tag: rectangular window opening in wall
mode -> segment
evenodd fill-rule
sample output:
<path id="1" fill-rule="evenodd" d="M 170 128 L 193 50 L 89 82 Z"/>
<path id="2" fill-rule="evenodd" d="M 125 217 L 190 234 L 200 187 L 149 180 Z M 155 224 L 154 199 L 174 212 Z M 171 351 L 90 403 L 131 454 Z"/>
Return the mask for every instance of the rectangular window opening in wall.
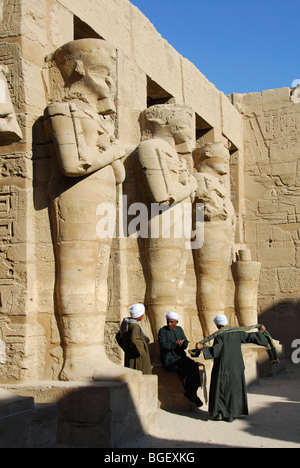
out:
<path id="1" fill-rule="evenodd" d="M 199 147 L 203 146 L 206 142 L 211 141 L 209 137 L 210 137 L 210 132 L 214 133 L 213 132 L 213 127 L 212 127 L 201 117 L 196 113 L 196 146 Z"/>
<path id="2" fill-rule="evenodd" d="M 230 153 L 231 156 L 238 151 L 238 149 L 229 139 L 228 141 L 229 145 L 229 149 Z"/>
<path id="3" fill-rule="evenodd" d="M 150 107 L 157 104 L 166 104 L 172 102 L 171 100 L 174 100 L 173 96 L 166 91 L 160 86 L 150 78 L 147 75 L 147 107 Z"/>
<path id="4" fill-rule="evenodd" d="M 81 39 L 93 38 L 94 39 L 105 39 L 102 37 L 98 34 L 87 24 L 74 15 L 74 40 Z"/>

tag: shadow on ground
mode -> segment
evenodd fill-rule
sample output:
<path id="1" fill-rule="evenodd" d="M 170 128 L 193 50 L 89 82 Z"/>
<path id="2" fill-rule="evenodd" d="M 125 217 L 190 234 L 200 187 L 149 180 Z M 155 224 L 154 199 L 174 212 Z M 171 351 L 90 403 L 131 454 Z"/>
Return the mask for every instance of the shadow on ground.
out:
<path id="1" fill-rule="evenodd" d="M 213 448 L 300 448 L 300 365 L 289 365 L 287 369 L 276 376 L 261 379 L 260 384 L 252 387 L 248 390 L 249 409 L 250 415 L 238 419 L 231 423 L 210 421 L 207 404 L 200 410 L 195 408 L 192 412 L 171 412 L 160 410 L 158 426 L 152 432 L 137 440 L 132 441 L 125 447 L 138 448 L 188 448 L 192 449 Z"/>

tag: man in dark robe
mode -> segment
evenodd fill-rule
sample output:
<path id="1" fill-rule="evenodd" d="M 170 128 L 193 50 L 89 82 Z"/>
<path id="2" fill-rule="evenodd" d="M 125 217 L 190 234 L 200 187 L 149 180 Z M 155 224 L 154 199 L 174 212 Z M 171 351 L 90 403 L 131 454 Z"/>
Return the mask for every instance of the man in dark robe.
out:
<path id="1" fill-rule="evenodd" d="M 250 343 L 268 347 L 268 340 L 263 334 L 266 329 L 262 324 L 258 332 L 250 333 L 239 331 L 235 328 L 228 326 L 228 321 L 225 315 L 219 315 L 214 320 L 218 329 L 223 331 L 215 339 L 212 347 L 205 347 L 201 344 L 197 342 L 196 347 L 199 351 L 202 350 L 205 359 L 214 359 L 214 364 L 211 379 L 209 399 L 209 412 L 212 419 L 217 420 L 225 420 L 229 422 L 242 415 L 248 415 L 248 406 L 246 385 L 244 372 L 245 368 L 241 348 L 241 344 L 246 343 Z"/>
<path id="2" fill-rule="evenodd" d="M 159 330 L 158 337 L 160 348 L 160 357 L 163 368 L 167 371 L 176 372 L 182 382 L 185 392 L 185 396 L 199 407 L 203 406 L 203 403 L 197 395 L 197 391 L 201 384 L 198 366 L 195 361 L 187 357 L 185 350 L 188 346 L 189 343 L 182 328 L 178 324 L 179 318 L 178 314 L 174 312 L 166 313 L 167 325 Z"/>

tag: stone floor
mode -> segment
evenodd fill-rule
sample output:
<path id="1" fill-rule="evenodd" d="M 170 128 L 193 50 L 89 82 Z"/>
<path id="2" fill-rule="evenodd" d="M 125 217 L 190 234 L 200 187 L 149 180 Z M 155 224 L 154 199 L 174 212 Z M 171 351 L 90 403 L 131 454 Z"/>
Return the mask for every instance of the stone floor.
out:
<path id="1" fill-rule="evenodd" d="M 288 362 L 286 369 L 274 376 L 261 378 L 259 384 L 252 386 L 248 391 L 249 410 L 250 415 L 236 420 L 231 423 L 210 421 L 208 414 L 208 408 L 206 404 L 199 410 L 194 408 L 192 412 L 180 412 L 159 410 L 159 423 L 156 429 L 141 438 L 132 441 L 125 447 L 136 448 L 219 448 L 225 447 L 244 448 L 300 448 L 300 364 L 294 365 Z"/>

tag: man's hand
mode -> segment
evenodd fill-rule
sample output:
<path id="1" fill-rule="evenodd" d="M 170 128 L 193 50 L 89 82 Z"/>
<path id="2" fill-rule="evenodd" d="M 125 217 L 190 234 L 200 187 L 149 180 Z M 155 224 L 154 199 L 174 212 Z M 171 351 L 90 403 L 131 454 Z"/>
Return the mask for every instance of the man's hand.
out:
<path id="1" fill-rule="evenodd" d="M 203 345 L 199 343 L 196 343 L 195 347 L 200 351 L 203 349 Z"/>
<path id="2" fill-rule="evenodd" d="M 181 347 L 182 347 L 185 342 L 185 340 L 177 340 L 176 342 L 176 346 Z"/>

